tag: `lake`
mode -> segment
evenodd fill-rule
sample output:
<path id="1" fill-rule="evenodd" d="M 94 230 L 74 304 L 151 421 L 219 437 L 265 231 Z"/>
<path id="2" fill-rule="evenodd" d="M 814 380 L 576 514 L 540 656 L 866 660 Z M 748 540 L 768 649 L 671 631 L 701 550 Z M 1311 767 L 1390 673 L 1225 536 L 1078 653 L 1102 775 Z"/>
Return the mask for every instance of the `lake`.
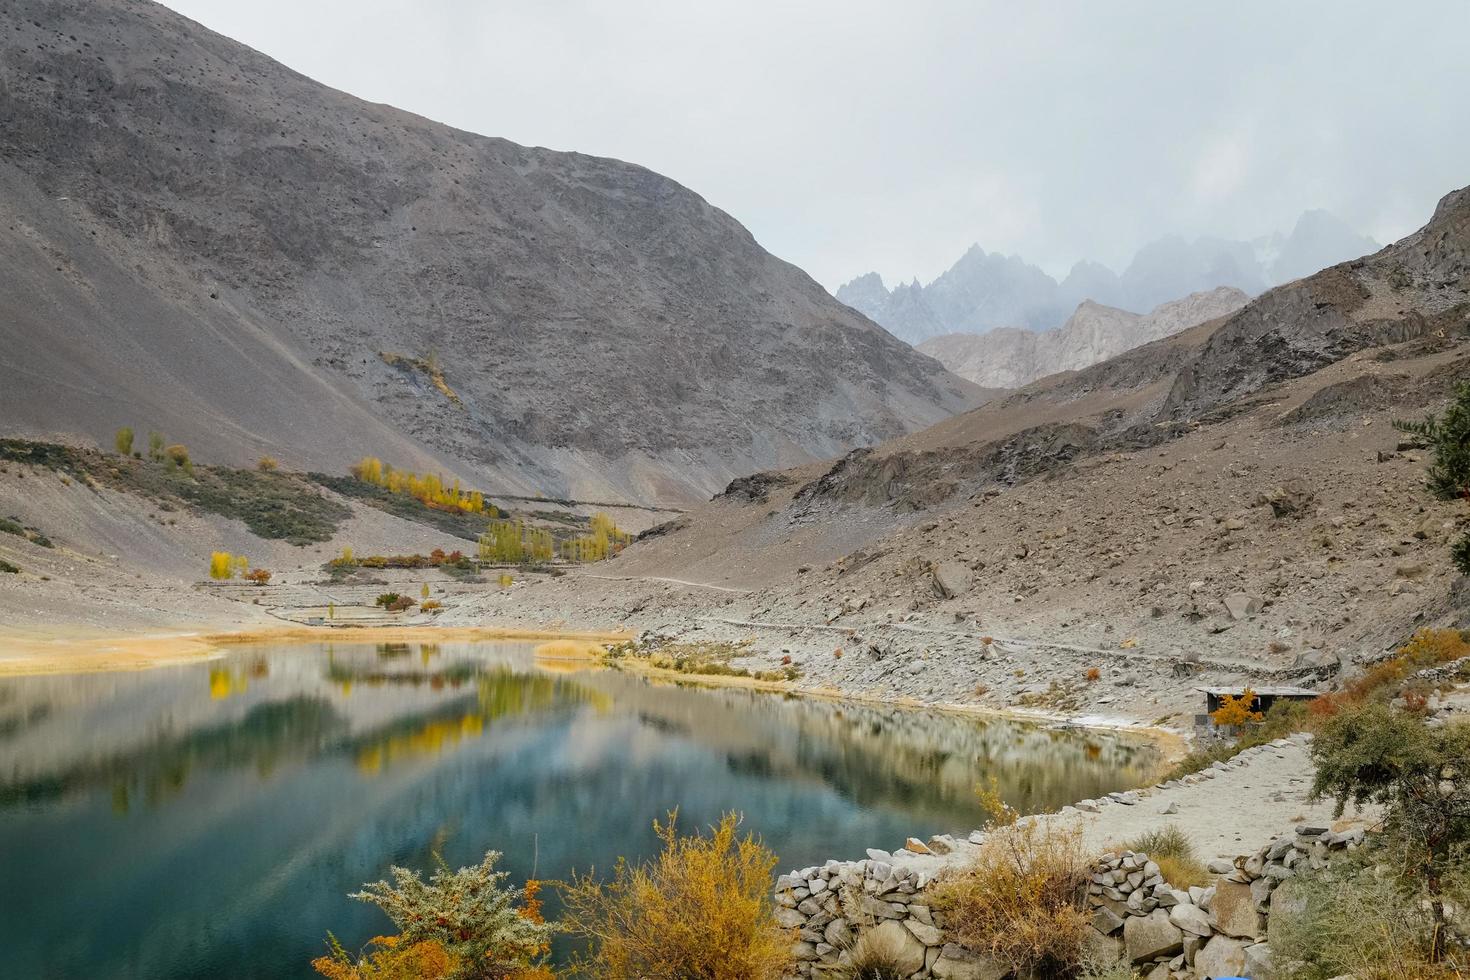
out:
<path id="1" fill-rule="evenodd" d="M 677 806 L 684 830 L 706 826 L 732 808 L 782 857 L 778 871 L 900 846 L 905 836 L 968 832 L 982 821 L 975 790 L 994 775 L 1006 800 L 1023 809 L 1049 808 L 1146 781 L 1158 763 L 1157 749 L 1136 735 L 1049 729 L 1010 721 L 664 683 L 619 671 L 535 659 L 532 643 L 327 643 L 233 647 L 223 659 L 135 672 L 0 678 L 0 943 L 7 976 L 38 978 L 306 977 L 329 929 L 351 949 L 391 926 L 377 910 L 344 897 L 394 864 L 426 868 L 437 851 L 453 866 L 475 863 L 487 848 L 503 851 L 514 882 L 649 856 L 657 849 L 650 822 Z"/>

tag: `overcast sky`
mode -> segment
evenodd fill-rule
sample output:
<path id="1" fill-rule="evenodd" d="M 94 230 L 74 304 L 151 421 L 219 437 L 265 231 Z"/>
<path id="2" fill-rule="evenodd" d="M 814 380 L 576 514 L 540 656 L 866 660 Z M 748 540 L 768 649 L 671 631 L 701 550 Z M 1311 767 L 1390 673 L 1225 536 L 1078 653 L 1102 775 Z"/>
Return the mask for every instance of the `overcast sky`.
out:
<path id="1" fill-rule="evenodd" d="M 1139 245 L 1168 232 L 1247 238 L 1290 226 L 1304 208 L 1325 207 L 1384 243 L 1421 225 L 1442 193 L 1470 182 L 1470 1 L 1271 0 L 1041 3 L 689 0 L 168 0 L 168 5 L 329 85 L 476 132 L 634 161 L 683 182 L 743 222 L 769 250 L 800 265 L 829 288 L 870 269 L 897 279 L 932 279 L 972 244 L 1025 257 L 1058 274 L 1086 256 L 1121 268 Z"/>

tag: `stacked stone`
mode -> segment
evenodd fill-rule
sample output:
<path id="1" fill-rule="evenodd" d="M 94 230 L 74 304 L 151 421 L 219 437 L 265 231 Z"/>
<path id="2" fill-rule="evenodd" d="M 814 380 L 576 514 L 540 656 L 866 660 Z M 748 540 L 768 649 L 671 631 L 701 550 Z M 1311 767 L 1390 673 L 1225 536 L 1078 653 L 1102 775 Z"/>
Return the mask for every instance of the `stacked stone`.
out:
<path id="1" fill-rule="evenodd" d="M 822 976 L 843 966 L 858 933 L 874 932 L 885 948 L 897 951 L 907 977 L 958 980 L 998 980 L 1003 973 L 981 958 L 944 939 L 941 919 L 929 906 L 921 894 L 929 879 L 924 873 L 877 858 L 853 862 L 830 861 L 778 877 L 776 896 L 778 922 L 799 932 L 794 951 L 798 963 L 796 977 Z"/>
<path id="2" fill-rule="evenodd" d="M 1333 834 L 1325 828 L 1301 827 L 1292 834 L 1279 837 L 1253 855 L 1211 863 L 1209 870 L 1219 876 L 1210 888 L 1176 889 L 1164 882 L 1155 863 L 1142 854 L 1131 852 L 1106 856 L 1095 868 L 1088 893 L 1099 948 L 1105 953 L 1122 955 L 1141 969 L 1147 980 L 1204 980 L 1220 977 L 1267 975 L 1270 968 L 1270 948 L 1265 941 L 1267 918 L 1273 908 L 1300 907 L 1292 889 L 1279 887 L 1303 868 L 1324 868 L 1333 852 L 1351 850 L 1361 845 L 1365 832 L 1360 828 Z"/>

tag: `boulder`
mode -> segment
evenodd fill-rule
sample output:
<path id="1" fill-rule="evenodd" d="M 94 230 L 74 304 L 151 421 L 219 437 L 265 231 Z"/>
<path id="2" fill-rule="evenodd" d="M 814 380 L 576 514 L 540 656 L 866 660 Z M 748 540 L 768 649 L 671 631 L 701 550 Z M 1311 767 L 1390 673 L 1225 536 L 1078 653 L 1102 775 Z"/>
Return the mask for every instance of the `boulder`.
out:
<path id="1" fill-rule="evenodd" d="M 905 927 L 921 942 L 926 946 L 940 946 L 943 941 L 942 935 L 938 929 L 930 924 L 926 924 L 911 918 L 904 921 Z"/>
<path id="2" fill-rule="evenodd" d="M 1281 882 L 1272 892 L 1269 901 L 1269 909 L 1272 916 L 1294 917 L 1305 914 L 1307 905 L 1305 896 L 1292 880 Z"/>
<path id="3" fill-rule="evenodd" d="M 775 914 L 778 923 L 784 928 L 792 929 L 802 927 L 806 922 L 808 916 L 794 909 L 786 908 L 777 908 Z"/>
<path id="4" fill-rule="evenodd" d="M 951 943 L 946 943 L 931 967 L 931 975 L 942 980 L 1001 980 L 1011 972 L 1009 965 Z"/>
<path id="5" fill-rule="evenodd" d="M 1102 935 L 1111 935 L 1124 926 L 1123 918 L 1107 907 L 1100 907 L 1095 911 L 1092 921 L 1092 927 Z"/>
<path id="6" fill-rule="evenodd" d="M 1149 962 L 1161 956 L 1171 956 L 1182 951 L 1183 931 L 1170 921 L 1169 913 L 1161 909 L 1156 909 L 1146 916 L 1128 916 L 1124 924 L 1124 944 L 1127 957 L 1135 964 Z"/>
<path id="7" fill-rule="evenodd" d="M 824 931 L 824 938 L 827 943 L 838 948 L 848 948 L 852 943 L 853 939 L 851 930 L 846 920 L 842 918 L 838 918 L 828 923 Z"/>
<path id="8" fill-rule="evenodd" d="M 1321 650 L 1309 649 L 1301 652 L 1294 659 L 1292 666 L 1293 671 L 1331 673 L 1337 671 L 1341 665 L 1340 657 L 1334 652 Z"/>
<path id="9" fill-rule="evenodd" d="M 1245 965 L 1242 975 L 1253 980 L 1270 980 L 1273 970 L 1270 947 L 1265 942 L 1245 947 L 1244 954 Z"/>
<path id="10" fill-rule="evenodd" d="M 892 958 L 901 975 L 907 976 L 922 970 L 925 965 L 925 946 L 899 921 L 887 920 L 865 933 L 859 942 L 863 944 L 870 944 Z"/>
<path id="11" fill-rule="evenodd" d="M 1216 882 L 1212 908 L 1217 930 L 1230 936 L 1255 940 L 1260 938 L 1261 920 L 1256 908 L 1257 902 L 1249 884 L 1223 879 Z"/>
<path id="12" fill-rule="evenodd" d="M 1194 963 L 1195 974 L 1201 980 L 1217 980 L 1221 978 L 1249 976 L 1245 972 L 1246 965 L 1245 942 L 1222 935 L 1216 935 L 1197 953 Z"/>
<path id="13" fill-rule="evenodd" d="M 1191 904 L 1178 904 L 1169 910 L 1169 920 L 1184 932 L 1198 936 L 1207 937 L 1214 931 L 1210 924 L 1208 915 L 1200 908 Z"/>
<path id="14" fill-rule="evenodd" d="M 1252 617 L 1260 612 L 1263 607 L 1263 602 L 1260 598 L 1248 595 L 1242 592 L 1236 592 L 1225 596 L 1224 603 L 1226 610 L 1232 620 L 1240 620 Z"/>
<path id="15" fill-rule="evenodd" d="M 1263 502 L 1269 504 L 1275 517 L 1279 518 L 1304 516 L 1312 510 L 1315 499 L 1315 495 L 1308 484 L 1301 479 L 1290 479 L 1270 493 L 1263 495 Z"/>
<path id="16" fill-rule="evenodd" d="M 956 598 L 969 590 L 973 581 L 972 573 L 968 567 L 958 562 L 948 561 L 935 564 L 932 570 L 932 590 L 937 597 L 943 599 Z"/>

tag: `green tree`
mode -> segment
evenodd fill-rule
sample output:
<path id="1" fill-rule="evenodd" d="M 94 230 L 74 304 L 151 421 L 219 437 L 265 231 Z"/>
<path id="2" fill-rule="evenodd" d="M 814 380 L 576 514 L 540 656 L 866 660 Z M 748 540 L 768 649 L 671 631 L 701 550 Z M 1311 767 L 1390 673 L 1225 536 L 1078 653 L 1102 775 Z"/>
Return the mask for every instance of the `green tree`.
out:
<path id="1" fill-rule="evenodd" d="M 1470 499 L 1470 382 L 1462 382 L 1456 386 L 1453 400 L 1443 415 L 1428 415 L 1421 421 L 1396 420 L 1393 425 L 1401 431 L 1419 436 L 1428 442 L 1435 455 L 1427 473 L 1427 485 L 1432 494 L 1442 500 Z M 1470 531 L 1466 531 L 1452 545 L 1452 558 L 1457 568 L 1464 574 L 1470 575 Z"/>
<path id="2" fill-rule="evenodd" d="M 350 897 L 378 906 L 399 930 L 395 945 L 406 947 L 429 942 L 447 951 L 457 966 L 446 976 L 460 980 L 488 980 L 507 977 L 542 960 L 549 949 L 552 928 L 541 920 L 533 884 L 522 893 L 505 886 L 506 873 L 493 870 L 501 855 L 490 850 L 479 865 L 452 870 L 436 855 L 438 866 L 426 883 L 415 870 L 394 866 L 389 869 L 390 879 L 371 883 Z"/>
<path id="3" fill-rule="evenodd" d="M 149 433 L 149 456 L 153 461 L 160 462 L 164 460 L 165 456 L 165 437 L 160 433 L 155 431 Z"/>
<path id="4" fill-rule="evenodd" d="M 118 454 L 125 456 L 131 455 L 133 447 L 134 437 L 134 433 L 131 428 L 126 426 L 118 428 L 115 434 L 115 448 Z"/>
<path id="5" fill-rule="evenodd" d="M 1385 812 L 1385 839 L 1398 853 L 1393 864 L 1422 891 L 1433 919 L 1434 937 L 1431 956 L 1436 963 L 1444 956 L 1448 921 L 1444 898 L 1446 877 L 1464 862 L 1470 841 L 1470 726 L 1457 723 L 1431 729 L 1419 716 L 1371 702 L 1343 711 L 1326 722 L 1313 743 L 1312 754 L 1317 770 L 1312 793 L 1336 799 L 1338 817 L 1348 802 L 1382 804 Z"/>

